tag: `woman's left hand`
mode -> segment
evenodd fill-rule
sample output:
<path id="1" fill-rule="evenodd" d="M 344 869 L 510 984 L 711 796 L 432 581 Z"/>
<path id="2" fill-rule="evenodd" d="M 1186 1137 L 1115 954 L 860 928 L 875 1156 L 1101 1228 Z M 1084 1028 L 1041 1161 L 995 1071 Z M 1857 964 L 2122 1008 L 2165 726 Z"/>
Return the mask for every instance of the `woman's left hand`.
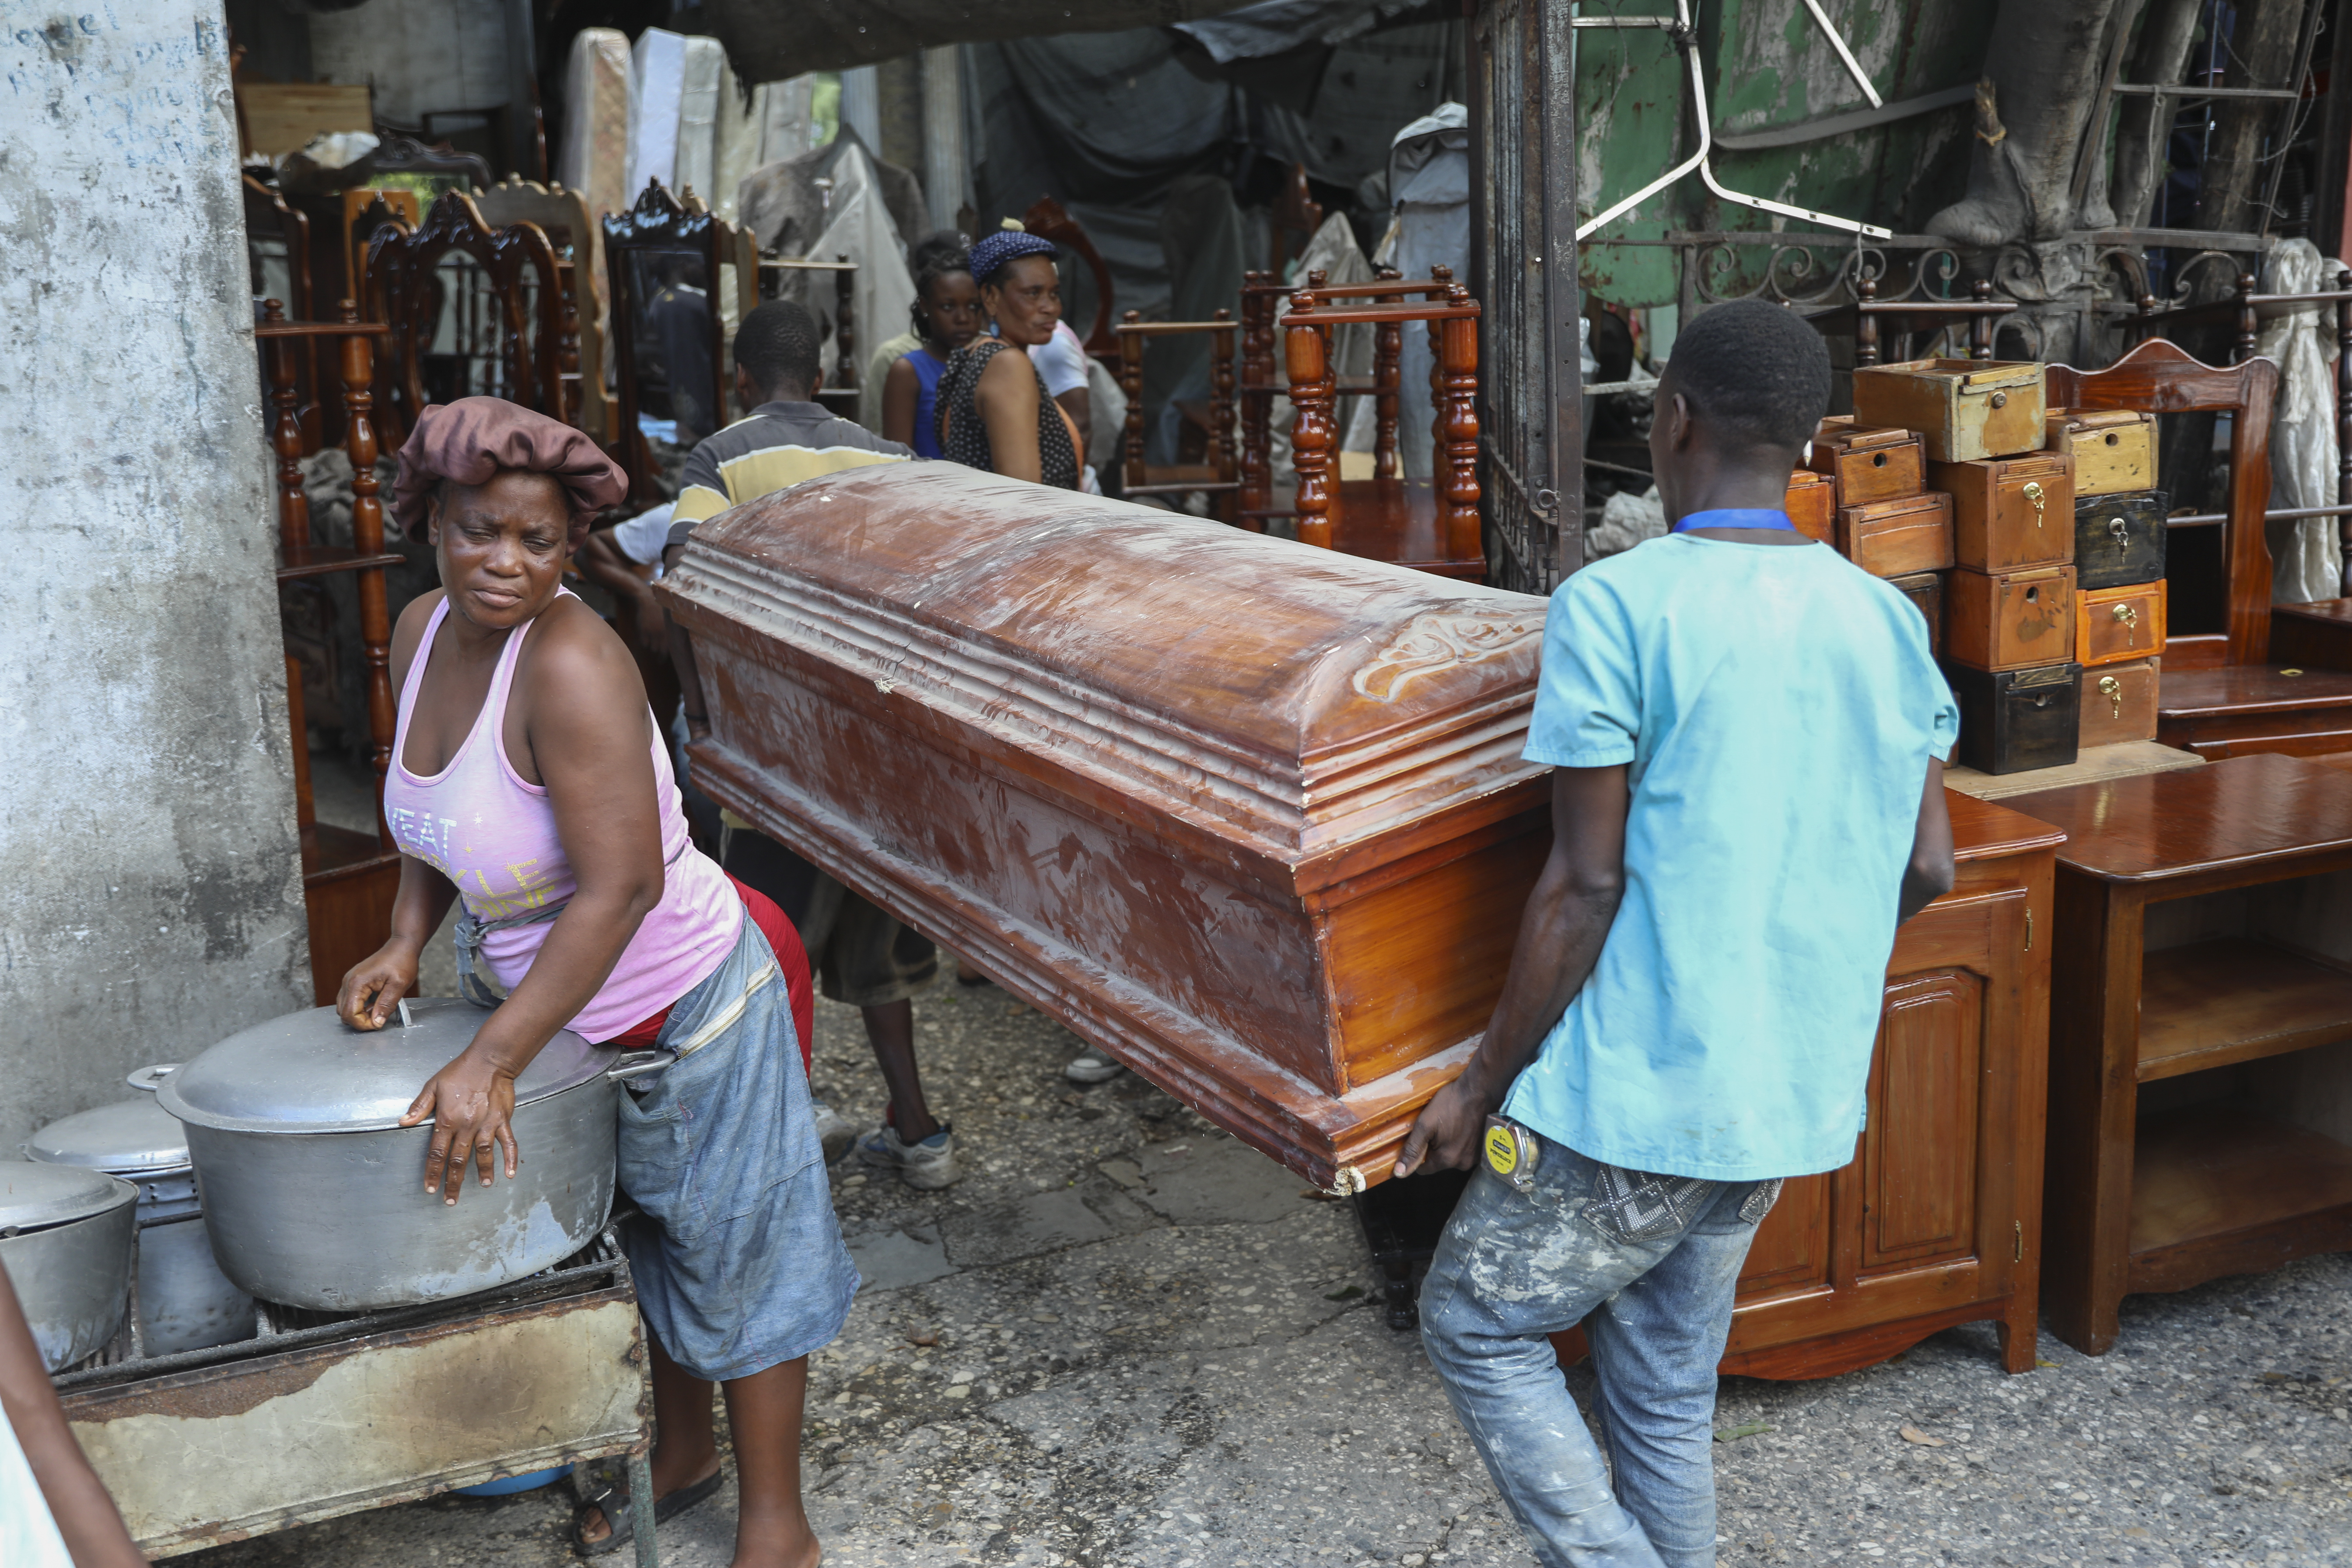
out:
<path id="1" fill-rule="evenodd" d="M 425 1085 L 398 1124 L 403 1127 L 414 1126 L 431 1117 L 435 1123 L 425 1174 L 425 1191 L 442 1194 L 445 1204 L 454 1205 L 458 1200 L 468 1161 L 477 1166 L 481 1185 L 492 1185 L 497 1151 L 504 1150 L 505 1174 L 511 1181 L 520 1168 L 520 1152 L 509 1123 L 515 1106 L 514 1076 L 480 1059 L 470 1048 L 447 1064 Z"/>

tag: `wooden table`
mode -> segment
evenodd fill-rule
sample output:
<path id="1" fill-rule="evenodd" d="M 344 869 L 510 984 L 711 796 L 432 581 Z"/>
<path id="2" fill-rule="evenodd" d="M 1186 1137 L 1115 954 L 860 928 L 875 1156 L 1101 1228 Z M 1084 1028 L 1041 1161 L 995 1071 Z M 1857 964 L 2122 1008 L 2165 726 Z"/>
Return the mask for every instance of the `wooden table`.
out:
<path id="1" fill-rule="evenodd" d="M 2352 1148 L 2312 1127 L 2295 1098 L 2229 1069 L 2352 1037 L 2352 967 L 2300 945 L 2326 936 L 2308 908 L 2290 909 L 2294 880 L 2352 868 L 2352 778 L 2299 758 L 2269 752 L 2215 761 L 2204 767 L 2014 796 L 2008 804 L 2066 831 L 2057 869 L 2043 1283 L 2053 1332 L 2086 1353 L 2101 1354 L 2116 1342 L 2120 1298 L 2133 1291 L 2178 1290 L 2224 1275 L 2266 1269 L 2312 1253 L 2352 1247 Z M 2254 889 L 2233 906 L 2203 896 Z"/>

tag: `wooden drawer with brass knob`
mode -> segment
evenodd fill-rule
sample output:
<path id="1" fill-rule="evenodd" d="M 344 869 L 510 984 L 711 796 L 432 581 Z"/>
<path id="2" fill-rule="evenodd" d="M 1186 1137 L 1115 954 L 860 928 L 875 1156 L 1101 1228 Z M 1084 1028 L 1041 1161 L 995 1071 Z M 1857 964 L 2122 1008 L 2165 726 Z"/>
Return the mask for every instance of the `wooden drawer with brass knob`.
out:
<path id="1" fill-rule="evenodd" d="M 1839 507 L 1852 506 L 1917 494 L 1926 487 L 1922 441 L 1915 433 L 1904 428 L 1863 429 L 1848 426 L 1818 432 L 1811 446 L 1810 468 L 1833 480 Z"/>
<path id="2" fill-rule="evenodd" d="M 1990 573 L 2069 563 L 2076 553 L 2073 461 L 2063 452 L 2039 452 L 2018 457 L 1930 465 L 1932 488 L 1952 497 L 1956 564 L 1980 572 Z"/>
<path id="3" fill-rule="evenodd" d="M 2068 662 L 2076 645 L 2076 595 L 2072 567 L 2031 568 L 1995 575 L 1957 568 L 1949 574 L 1946 587 L 1946 656 L 1955 662 L 1979 669 L 2006 670 Z"/>
<path id="4" fill-rule="evenodd" d="M 1897 427 L 1920 433 L 1927 459 L 1938 462 L 1959 462 L 2038 451 L 2045 446 L 2045 367 L 2038 362 L 1989 362 L 1940 358 L 1856 368 L 1852 374 L 1855 429 Z"/>
<path id="5" fill-rule="evenodd" d="M 2112 495 L 2147 489 L 2156 484 L 2158 472 L 2157 415 L 2144 410 L 2053 410 L 2047 413 L 2047 442 L 2050 449 L 2065 451 L 2074 459 L 2076 497 Z"/>
<path id="6" fill-rule="evenodd" d="M 2081 592 L 2075 608 L 2075 659 L 2085 667 L 2104 666 L 2162 654 L 2166 634 L 2166 584 L 2160 581 Z"/>
<path id="7" fill-rule="evenodd" d="M 2073 521 L 2074 552 L 2078 587 L 2085 590 L 2151 583 L 2166 576 L 2168 502 L 2164 491 L 2146 490 L 2134 493 L 2081 497 L 2074 501 Z"/>
<path id="8" fill-rule="evenodd" d="M 2158 728 L 2158 696 L 2161 659 L 2152 658 L 2083 669 L 2080 679 L 2080 744 L 2086 748 L 2126 742 L 2154 740 Z"/>

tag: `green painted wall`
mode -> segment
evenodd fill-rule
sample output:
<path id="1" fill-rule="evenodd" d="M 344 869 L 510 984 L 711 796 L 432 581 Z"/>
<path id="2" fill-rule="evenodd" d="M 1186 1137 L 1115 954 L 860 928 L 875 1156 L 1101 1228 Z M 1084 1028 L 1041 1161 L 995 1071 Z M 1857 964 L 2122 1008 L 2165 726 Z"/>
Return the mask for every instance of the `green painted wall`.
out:
<path id="1" fill-rule="evenodd" d="M 1964 103 L 1843 138 L 1742 153 L 1717 149 L 1712 158 L 1717 179 L 1731 189 L 1916 234 L 1929 216 L 1964 193 L 1972 112 Z M 1585 29 L 1578 33 L 1579 208 L 1585 217 L 1603 210 L 1662 174 L 1696 144 L 1682 58 L 1664 32 L 1652 29 Z M 1717 134 L 1775 128 L 1868 106 L 1802 0 L 1698 0 L 1699 56 Z M 1822 0 L 1885 102 L 1974 82 L 1979 74 L 1995 9 L 1990 0 Z M 1608 244 L 1610 240 L 1656 238 L 1669 231 L 1765 230 L 1805 225 L 1716 198 L 1696 171 L 1586 241 L 1581 259 L 1582 283 L 1600 299 L 1622 305 L 1672 304 L 1678 296 L 1676 252 L 1670 248 Z M 1584 0 L 1582 16 L 1672 14 L 1666 0 Z M 1737 264 L 1751 287 L 1769 258 L 1769 247 L 1741 247 Z"/>

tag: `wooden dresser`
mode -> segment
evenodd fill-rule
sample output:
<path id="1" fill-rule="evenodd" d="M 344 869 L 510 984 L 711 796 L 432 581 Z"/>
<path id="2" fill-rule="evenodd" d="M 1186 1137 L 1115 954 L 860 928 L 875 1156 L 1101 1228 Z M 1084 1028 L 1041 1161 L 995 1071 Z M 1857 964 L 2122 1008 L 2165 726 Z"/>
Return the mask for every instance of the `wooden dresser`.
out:
<path id="1" fill-rule="evenodd" d="M 2181 1289 L 2220 1276 L 2270 1268 L 2305 1254 L 2352 1247 L 2352 777 L 2298 757 L 2266 752 L 2215 761 L 2206 766 L 2014 797 L 2008 803 L 2066 831 L 2057 867 L 2044 1279 L 2053 1331 L 2087 1354 L 2104 1353 L 2118 1337 L 2120 1299 L 2129 1292 Z"/>

